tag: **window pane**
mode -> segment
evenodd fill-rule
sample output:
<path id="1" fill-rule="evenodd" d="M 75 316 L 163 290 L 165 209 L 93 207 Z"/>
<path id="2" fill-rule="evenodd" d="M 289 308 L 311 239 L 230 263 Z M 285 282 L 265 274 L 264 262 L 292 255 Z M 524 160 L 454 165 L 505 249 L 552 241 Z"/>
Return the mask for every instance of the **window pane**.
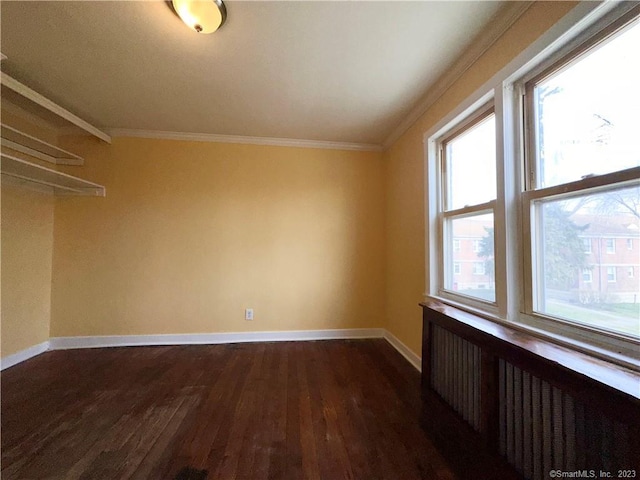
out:
<path id="1" fill-rule="evenodd" d="M 461 294 L 489 301 L 495 301 L 493 214 L 482 214 L 473 216 L 455 217 L 448 220 L 446 225 L 447 237 L 445 270 L 445 288 Z M 458 250 L 453 247 L 456 243 L 460 246 Z"/>
<path id="2" fill-rule="evenodd" d="M 447 183 L 448 200 L 447 205 L 447 210 L 451 210 L 487 202 L 496 198 L 496 162 L 495 115 L 492 114 L 479 123 L 446 143 L 446 154 L 448 178 Z"/>
<path id="3" fill-rule="evenodd" d="M 538 146 L 537 188 L 547 187 L 581 179 L 585 176 L 602 174 L 633 167 L 640 166 L 640 136 L 638 132 L 638 119 L 640 115 L 640 96 L 637 92 L 640 81 L 640 69 L 637 62 L 640 57 L 640 24 L 637 24 L 536 86 L 535 100 L 537 109 L 536 127 Z"/>
<path id="4" fill-rule="evenodd" d="M 640 235 L 640 186 L 556 200 L 542 200 L 534 203 L 535 261 L 534 267 L 537 287 L 535 311 L 614 331 L 640 336 L 640 278 L 622 272 L 632 272 L 640 266 L 640 250 L 637 246 Z M 637 247 L 631 250 L 614 246 L 629 244 Z M 585 251 L 585 239 L 590 239 L 591 251 Z"/>

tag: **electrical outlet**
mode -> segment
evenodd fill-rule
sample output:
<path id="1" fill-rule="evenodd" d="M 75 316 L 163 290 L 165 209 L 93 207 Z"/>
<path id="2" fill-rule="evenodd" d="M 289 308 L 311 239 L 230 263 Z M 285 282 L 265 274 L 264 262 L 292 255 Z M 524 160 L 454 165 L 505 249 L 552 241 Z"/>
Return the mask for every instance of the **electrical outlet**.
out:
<path id="1" fill-rule="evenodd" d="M 245 320 L 249 321 L 253 320 L 254 316 L 254 313 L 252 308 L 249 308 L 245 309 Z"/>

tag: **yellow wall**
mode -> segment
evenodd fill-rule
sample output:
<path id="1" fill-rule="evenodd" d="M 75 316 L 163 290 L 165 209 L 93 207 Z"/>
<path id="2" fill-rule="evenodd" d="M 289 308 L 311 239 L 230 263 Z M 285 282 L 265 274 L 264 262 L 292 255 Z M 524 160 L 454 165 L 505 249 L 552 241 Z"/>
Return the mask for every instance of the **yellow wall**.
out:
<path id="1" fill-rule="evenodd" d="M 386 302 L 386 328 L 417 354 L 421 354 L 421 310 L 418 306 L 424 295 L 425 246 L 424 229 L 424 160 L 423 135 L 427 131 L 481 86 L 574 7 L 578 2 L 535 2 L 511 28 L 457 81 L 446 92 L 412 127 L 384 153 L 386 173 L 386 214 L 387 218 L 386 245 Z"/>
<path id="2" fill-rule="evenodd" d="M 54 201 L 31 192 L 2 191 L 2 301 L 3 305 L 2 356 L 47 339 L 49 299 L 51 307 L 51 336 L 109 335 L 385 327 L 419 355 L 421 330 L 419 302 L 424 291 L 423 134 L 576 5 L 572 2 L 536 2 L 385 154 L 376 153 L 126 138 L 115 138 L 111 147 L 94 139 L 66 139 L 63 146 L 88 158 L 85 167 L 60 167 L 65 171 L 106 185 L 107 198 L 59 198 Z M 26 285 L 38 285 L 27 303 L 19 301 Z M 45 277 L 51 270 L 51 235 L 53 239 L 53 278 L 47 291 Z M 255 320 L 249 323 L 242 318 L 245 307 L 255 308 Z M 18 249 L 29 268 L 18 267 Z"/>
<path id="3" fill-rule="evenodd" d="M 79 170 L 66 166 L 65 172 L 81 171 L 84 178 L 106 185 L 107 198 L 64 198 L 56 200 L 51 336 L 152 334 L 381 327 L 384 319 L 384 183 L 381 153 L 126 138 L 120 137 L 109 147 L 96 141 L 80 141 L 66 145 L 70 150 L 86 156 L 87 164 Z M 255 321 L 244 321 L 244 308 L 254 308 Z"/>
<path id="4" fill-rule="evenodd" d="M 2 305 L 1 338 L 1 356 L 4 357 L 48 340 L 50 319 L 54 210 L 53 196 L 7 185 L 3 182 L 1 190 L 1 301 Z"/>

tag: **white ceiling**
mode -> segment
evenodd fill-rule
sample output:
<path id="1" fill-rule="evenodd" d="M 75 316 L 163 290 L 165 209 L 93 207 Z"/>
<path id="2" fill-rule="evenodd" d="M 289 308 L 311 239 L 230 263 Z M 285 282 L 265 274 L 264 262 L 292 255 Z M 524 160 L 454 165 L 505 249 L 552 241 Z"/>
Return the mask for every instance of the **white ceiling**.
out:
<path id="1" fill-rule="evenodd" d="M 100 128 L 111 128 L 284 138 L 369 144 L 382 144 L 436 81 L 470 45 L 506 2 L 474 1 L 421 2 L 227 1 L 228 20 L 217 33 L 201 36 L 185 27 L 166 2 L 34 1 L 2 1 L 1 8 L 1 51 L 9 58 L 2 61 L 2 70 Z"/>

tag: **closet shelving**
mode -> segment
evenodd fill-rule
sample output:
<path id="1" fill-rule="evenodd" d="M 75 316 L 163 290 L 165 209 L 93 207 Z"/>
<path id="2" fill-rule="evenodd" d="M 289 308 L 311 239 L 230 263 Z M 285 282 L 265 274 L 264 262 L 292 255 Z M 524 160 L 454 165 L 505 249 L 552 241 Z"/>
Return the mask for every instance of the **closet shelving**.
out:
<path id="1" fill-rule="evenodd" d="M 1 169 L 2 175 L 10 177 L 20 183 L 24 182 L 52 188 L 55 195 L 103 196 L 105 196 L 105 187 L 40 165 L 14 156 L 3 152 L 1 154 Z"/>
<path id="2" fill-rule="evenodd" d="M 0 122 L 0 134 L 2 141 L 2 145 L 12 149 L 51 163 L 59 165 L 83 165 L 84 159 L 76 154 L 69 152 L 10 126 Z"/>
<path id="3" fill-rule="evenodd" d="M 0 157 L 0 168 L 3 178 L 9 178 L 12 183 L 46 189 L 56 195 L 105 196 L 105 187 L 101 185 L 44 166 L 37 162 L 26 159 L 21 154 L 56 165 L 83 165 L 83 158 L 40 139 L 13 126 L 1 122 L 0 127 L 1 144 L 3 148 Z M 69 124 L 106 142 L 111 143 L 110 136 L 23 84 L 4 73 L 0 72 L 3 100 L 17 105 L 28 112 L 33 113 L 49 121 L 53 119 L 55 124 Z M 14 152 L 7 152 L 6 148 L 10 149 Z"/>

